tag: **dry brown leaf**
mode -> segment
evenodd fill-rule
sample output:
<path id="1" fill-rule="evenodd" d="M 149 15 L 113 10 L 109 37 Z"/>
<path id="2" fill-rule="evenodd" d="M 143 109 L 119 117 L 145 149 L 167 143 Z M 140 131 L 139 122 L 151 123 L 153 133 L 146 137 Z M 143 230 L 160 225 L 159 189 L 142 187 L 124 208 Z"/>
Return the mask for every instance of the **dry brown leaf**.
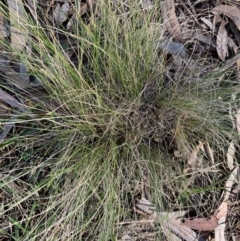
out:
<path id="1" fill-rule="evenodd" d="M 155 208 L 153 204 L 148 200 L 142 197 L 141 199 L 137 200 L 136 207 L 137 208 L 142 211 L 146 214 L 152 215 L 155 211 Z"/>
<path id="2" fill-rule="evenodd" d="M 55 22 L 56 25 L 59 26 L 67 19 L 67 15 L 69 10 L 69 6 L 70 6 L 68 2 L 65 2 L 62 6 L 60 6 L 59 2 L 53 12 L 53 15 Z"/>
<path id="3" fill-rule="evenodd" d="M 77 19 L 76 18 L 76 13 L 74 13 L 70 19 L 67 24 L 67 29 L 70 29 L 72 25 L 76 23 Z"/>
<path id="4" fill-rule="evenodd" d="M 220 26 L 217 37 L 217 52 L 219 57 L 223 62 L 228 55 L 228 39 L 227 32 L 225 28 L 226 23 L 223 19 Z"/>
<path id="5" fill-rule="evenodd" d="M 213 24 L 210 22 L 211 21 L 203 17 L 199 18 L 212 30 L 213 30 Z"/>
<path id="6" fill-rule="evenodd" d="M 226 217 L 222 217 L 219 221 L 218 224 L 219 224 L 217 228 L 215 230 L 215 241 L 225 241 L 225 237 L 224 233 L 226 225 Z"/>
<path id="7" fill-rule="evenodd" d="M 24 24 L 27 17 L 24 7 L 23 2 L 20 0 L 8 0 L 9 11 L 11 27 L 10 26 L 11 38 L 11 44 L 12 48 L 19 51 L 23 50 L 26 45 L 28 34 L 26 27 L 24 27 Z"/>
<path id="8" fill-rule="evenodd" d="M 186 212 L 184 211 L 177 211 L 172 213 L 162 212 L 158 213 L 158 219 L 162 225 L 163 227 L 168 229 L 179 237 L 187 241 L 194 241 L 196 240 L 203 241 L 205 240 L 200 237 L 197 240 L 197 234 L 192 230 L 189 227 L 185 226 L 181 223 L 181 219 L 178 217 L 180 217 L 184 216 Z"/>
<path id="9" fill-rule="evenodd" d="M 4 174 L 0 174 L 0 177 L 2 182 L 1 186 L 4 187 L 8 187 L 3 189 L 5 190 L 5 191 L 9 197 L 22 196 L 22 198 L 25 194 L 26 196 L 26 189 L 25 189 L 16 182 L 14 181 L 8 181 L 9 176 L 8 176 Z"/>
<path id="10" fill-rule="evenodd" d="M 222 19 L 221 15 L 215 15 L 213 19 L 213 30 L 215 30 L 216 26 L 216 25 L 221 23 L 223 19 Z"/>
<path id="11" fill-rule="evenodd" d="M 28 75 L 24 74 L 21 74 L 16 72 L 10 67 L 6 64 L 6 66 L 3 62 L 1 63 L 0 61 L 0 71 L 5 74 L 7 78 L 6 79 L 9 83 L 14 85 L 19 88 L 22 89 L 30 87 L 32 87 L 31 84 L 28 79 Z"/>
<path id="12" fill-rule="evenodd" d="M 234 166 L 234 159 L 235 153 L 236 149 L 235 151 L 235 146 L 233 142 L 231 142 L 228 148 L 227 154 L 227 158 L 228 168 L 231 170 L 233 170 Z"/>
<path id="13" fill-rule="evenodd" d="M 4 18 L 2 14 L 1 13 L 0 11 L 0 37 L 3 38 L 9 36 L 9 34 L 10 34 L 5 25 Z"/>
<path id="14" fill-rule="evenodd" d="M 237 69 L 236 73 L 236 77 L 239 83 L 240 81 L 240 61 L 239 59 L 236 63 Z M 240 130 L 240 129 L 239 128 L 239 130 Z"/>
<path id="15" fill-rule="evenodd" d="M 238 77 L 239 77 L 240 67 L 240 60 L 237 60 L 236 64 L 237 64 Z"/>
<path id="16" fill-rule="evenodd" d="M 37 4 L 38 4 L 38 0 L 27 0 L 27 5 L 31 7 L 33 9 L 35 9 Z"/>
<path id="17" fill-rule="evenodd" d="M 227 202 L 232 193 L 231 190 L 232 190 L 233 184 L 238 182 L 237 179 L 239 169 L 238 165 L 231 173 L 228 179 L 225 184 L 225 190 L 224 201 Z"/>
<path id="18" fill-rule="evenodd" d="M 167 16 L 166 20 L 169 24 L 168 30 L 175 41 L 178 42 L 182 43 L 184 42 L 180 28 L 180 26 L 176 15 L 175 10 L 174 0 L 167 0 L 166 2 L 165 0 L 166 8 L 166 12 Z"/>
<path id="19" fill-rule="evenodd" d="M 151 0 L 141 0 L 140 3 L 140 4 L 142 8 L 142 9 L 146 10 L 147 9 L 151 9 L 153 5 Z"/>
<path id="20" fill-rule="evenodd" d="M 25 112 L 27 111 L 27 107 L 23 105 L 19 102 L 12 96 L 0 88 L 0 100 L 6 103 L 14 108 L 18 109 L 20 111 Z"/>
<path id="21" fill-rule="evenodd" d="M 240 109 L 238 109 L 236 115 L 236 126 L 239 136 L 240 134 Z"/>
<path id="22" fill-rule="evenodd" d="M 236 55 L 238 51 L 238 48 L 234 41 L 229 37 L 228 38 L 228 43 L 227 43 L 229 48 L 231 48 L 234 52 Z"/>
<path id="23" fill-rule="evenodd" d="M 186 212 L 181 212 L 183 211 L 177 212 L 177 211 L 172 213 L 160 212 L 158 215 L 158 219 L 161 220 L 160 223 L 163 223 L 162 227 L 161 227 L 166 237 L 168 237 L 168 240 L 179 241 L 183 240 L 175 234 L 176 233 L 170 232 L 172 231 L 163 224 L 166 223 L 166 216 L 168 220 L 174 218 L 178 218 L 180 215 L 180 217 L 184 216 Z"/>
<path id="24" fill-rule="evenodd" d="M 84 15 L 87 11 L 89 7 L 87 3 L 81 3 L 80 8 L 78 12 L 80 16 Z"/>
<path id="25" fill-rule="evenodd" d="M 215 215 L 215 216 L 218 220 L 222 218 L 222 217 L 226 217 L 227 215 L 228 210 L 228 206 L 227 202 L 223 201 L 220 205 L 218 209 L 216 210 Z"/>
<path id="26" fill-rule="evenodd" d="M 91 0 L 86 0 L 86 1 L 89 6 L 91 11 L 93 11 L 93 1 Z"/>
<path id="27" fill-rule="evenodd" d="M 166 1 L 162 1 L 164 2 L 161 2 L 161 11 L 162 19 L 166 20 L 164 22 L 164 23 L 166 27 L 166 29 L 171 29 L 171 27 L 170 22 L 166 19 L 168 18 L 168 14 L 167 10 Z"/>
<path id="28" fill-rule="evenodd" d="M 213 39 L 214 38 L 210 38 L 212 37 L 204 34 L 197 34 L 201 31 L 196 31 L 196 35 L 194 37 L 201 42 L 206 43 L 208 45 L 212 45 L 210 46 L 216 47 L 216 45 Z"/>
<path id="29" fill-rule="evenodd" d="M 132 237 L 127 234 L 126 234 L 122 236 L 121 240 L 126 241 L 132 241 L 135 239 L 132 238 L 130 238 Z"/>
<path id="30" fill-rule="evenodd" d="M 218 225 L 218 219 L 216 217 L 212 216 L 211 217 L 210 219 L 202 218 L 196 218 L 192 219 L 186 218 L 183 219 L 183 224 L 188 227 L 195 230 L 204 231 L 210 231 L 215 229 Z"/>
<path id="31" fill-rule="evenodd" d="M 157 213 L 155 210 L 154 206 L 151 202 L 144 198 L 140 198 L 137 202 L 134 209 L 137 213 L 144 215 L 148 214 L 151 219 L 149 222 L 156 221 L 158 220 L 163 226 L 163 227 L 168 229 L 179 237 L 187 241 L 195 241 L 197 237 L 197 234 L 192 230 L 188 227 L 183 225 L 182 224 L 180 219 L 177 217 L 182 216 L 186 213 L 182 211 L 178 212 L 168 213 L 163 212 Z M 203 238 L 198 240 L 203 241 Z"/>
<path id="32" fill-rule="evenodd" d="M 9 116 L 10 108 L 9 106 L 8 106 L 0 100 L 0 118 L 4 118 Z"/>
<path id="33" fill-rule="evenodd" d="M 207 141 L 205 145 L 207 153 L 211 160 L 211 161 L 213 165 L 215 163 L 214 158 L 214 156 L 213 151 L 208 142 Z"/>
<path id="34" fill-rule="evenodd" d="M 211 36 L 207 35 L 206 36 L 206 32 L 199 29 L 192 30 L 185 28 L 183 32 L 183 37 L 185 40 L 188 39 L 192 41 L 194 39 L 212 46 L 215 48 L 216 48 L 216 44 L 214 40 Z"/>
<path id="35" fill-rule="evenodd" d="M 67 24 L 67 29 L 70 29 L 72 26 L 73 25 L 77 22 L 77 17 L 79 17 L 85 14 L 89 8 L 89 5 L 86 3 L 81 3 L 79 7 L 76 6 L 75 11 L 77 11 L 73 13 L 70 19 Z"/>
<path id="36" fill-rule="evenodd" d="M 218 234 L 214 237 L 224 237 L 225 223 L 226 218 L 227 214 L 228 208 L 227 202 L 223 201 L 220 205 L 218 209 L 215 213 L 210 219 L 200 218 L 190 219 L 184 218 L 183 220 L 185 225 L 190 228 L 195 230 L 204 231 L 211 231 L 215 229 L 215 234 Z M 217 240 L 222 241 L 221 239 L 215 239 Z"/>
<path id="37" fill-rule="evenodd" d="M 236 6 L 224 5 L 219 5 L 215 7 L 210 11 L 215 15 L 218 15 L 223 14 L 230 18 L 235 24 L 239 31 L 240 29 L 240 11 Z"/>
<path id="38" fill-rule="evenodd" d="M 190 172 L 191 172 L 191 167 L 195 167 L 197 163 L 198 158 L 198 154 L 201 148 L 202 149 L 204 145 L 204 142 L 203 144 L 200 140 L 199 143 L 192 152 L 187 162 L 187 163 L 189 166 L 190 167 L 186 167 L 183 171 L 184 174 L 186 174 Z"/>
<path id="39" fill-rule="evenodd" d="M 183 239 L 187 241 L 195 241 L 197 238 L 197 234 L 190 228 L 186 226 L 182 225 L 181 221 L 178 219 L 170 219 L 172 220 L 168 220 L 162 225 L 167 228 L 177 235 Z"/>
<path id="40" fill-rule="evenodd" d="M 28 7 L 28 8 L 36 22 L 38 21 L 38 16 L 37 12 L 38 0 L 27 0 L 27 2 L 25 2 L 26 7 Z"/>
<path id="41" fill-rule="evenodd" d="M 218 228 L 219 224 L 221 224 L 223 219 L 226 219 L 228 208 L 227 202 L 223 201 L 220 205 L 218 209 L 216 210 L 215 215 L 211 216 L 210 219 L 202 218 L 193 218 L 195 219 L 184 218 L 183 221 L 184 225 L 192 229 L 202 231 L 210 231 L 215 229 Z"/>
<path id="42" fill-rule="evenodd" d="M 182 239 L 172 232 L 171 233 L 170 229 L 166 228 L 167 227 L 162 226 L 162 230 L 164 234 L 167 238 L 167 240 L 176 241 L 182 241 Z"/>
<path id="43" fill-rule="evenodd" d="M 3 126 L 3 130 L 0 132 L 0 143 L 3 142 L 9 132 L 12 128 L 14 124 L 12 121 L 11 123 L 9 123 Z"/>
<path id="44" fill-rule="evenodd" d="M 237 42 L 238 46 L 240 46 L 240 33 L 236 26 L 231 19 L 230 21 L 229 19 L 229 24 L 230 28 L 234 35 L 234 38 Z"/>
<path id="45" fill-rule="evenodd" d="M 232 59 L 227 60 L 223 66 L 221 67 L 221 71 L 224 71 L 229 68 L 233 66 L 240 58 L 240 53 L 236 54 Z"/>

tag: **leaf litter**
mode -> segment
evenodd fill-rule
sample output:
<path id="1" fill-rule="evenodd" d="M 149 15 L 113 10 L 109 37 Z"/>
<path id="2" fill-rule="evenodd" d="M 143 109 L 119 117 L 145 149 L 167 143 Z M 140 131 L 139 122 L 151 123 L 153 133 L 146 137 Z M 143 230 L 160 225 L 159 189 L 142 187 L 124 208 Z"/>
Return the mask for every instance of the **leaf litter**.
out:
<path id="1" fill-rule="evenodd" d="M 161 2 L 161 12 L 163 17 L 165 29 L 165 40 L 155 44 L 157 49 L 163 51 L 167 58 L 174 61 L 165 63 L 169 66 L 169 73 L 175 70 L 176 74 L 172 74 L 171 78 L 176 81 L 179 77 L 177 75 L 179 66 L 188 69 L 190 64 L 199 59 L 205 59 L 204 67 L 211 71 L 218 67 L 224 71 L 231 67 L 235 67 L 240 59 L 239 47 L 240 43 L 240 7 L 233 1 L 213 1 L 188 1 L 166 0 Z M 145 221 L 153 228 L 153 235 L 149 232 L 148 240 L 153 240 L 158 228 L 154 229 L 157 222 L 161 223 L 162 228 L 167 238 L 171 235 L 177 240 L 211 240 L 215 231 L 215 241 L 229 240 L 226 233 L 229 209 L 238 193 L 238 189 L 233 186 L 238 183 L 238 164 L 235 157 L 236 152 L 234 142 L 231 141 L 226 152 L 227 165 L 230 173 L 229 178 L 220 189 L 224 190 L 223 195 L 217 201 L 218 205 L 202 215 L 188 217 L 188 211 L 157 212 L 153 203 L 148 199 L 152 197 L 143 195 L 135 200 L 133 211 L 145 217 Z M 27 14 L 23 6 L 28 8 L 37 22 L 39 18 L 36 5 L 42 7 L 48 15 L 48 20 L 54 26 L 71 31 L 77 23 L 77 16 L 85 16 L 93 12 L 97 5 L 96 1 L 83 1 L 72 12 L 71 8 L 75 1 L 47 1 L 43 5 L 41 1 L 21 1 L 7 0 L 11 24 L 8 30 L 5 16 L 0 13 L 0 38 L 6 38 L 11 35 L 10 45 L 18 51 L 26 51 L 29 34 L 24 25 Z M 33 86 L 29 80 L 27 70 L 13 69 L 13 60 L 9 60 L 0 62 L 0 71 L 4 80 L 0 85 L 6 88 L 0 90 L 0 100 L 4 104 L 0 106 L 0 114 L 10 107 L 24 113 L 31 107 L 27 101 L 22 103 L 16 96 L 7 91 L 8 86 L 14 86 L 15 93 L 25 90 L 30 92 L 38 90 L 39 86 Z M 209 169 L 216 164 L 216 155 L 208 142 L 200 141 L 189 155 L 189 159 L 184 161 L 189 165 L 182 172 L 189 181 L 189 186 L 198 179 L 198 174 L 206 158 L 209 164 Z M 67 49 L 62 35 L 59 41 L 69 59 L 76 53 L 74 43 L 69 42 Z M 6 124 L 0 135 L 0 142 L 6 139 L 13 124 Z M 153 1 L 138 1 L 143 10 L 149 10 L 156 3 Z M 234 117 L 238 133 L 240 133 L 240 109 L 238 108 Z M 121 240 L 131 240 L 131 231 L 127 234 L 123 235 Z M 136 224 L 131 230 L 137 230 L 134 235 L 142 230 Z M 10 112 L 9 117 L 13 120 L 17 118 L 16 114 Z M 53 108 L 58 107 L 59 103 L 55 100 L 55 104 Z M 20 59 L 18 65 L 25 66 Z M 199 183 L 203 184 L 205 180 L 201 179 Z M 178 60 L 176 55 L 185 60 Z M 200 76 L 207 75 L 203 71 Z M 197 214 L 197 204 L 194 208 Z M 73 61 L 74 66 L 79 64 Z M 41 88 L 40 93 L 45 93 Z M 203 236 L 202 231 L 207 231 Z M 173 196 L 176 191 L 172 190 Z M 143 180 L 145 186 L 147 181 Z M 207 201 L 211 203 L 211 198 Z"/>

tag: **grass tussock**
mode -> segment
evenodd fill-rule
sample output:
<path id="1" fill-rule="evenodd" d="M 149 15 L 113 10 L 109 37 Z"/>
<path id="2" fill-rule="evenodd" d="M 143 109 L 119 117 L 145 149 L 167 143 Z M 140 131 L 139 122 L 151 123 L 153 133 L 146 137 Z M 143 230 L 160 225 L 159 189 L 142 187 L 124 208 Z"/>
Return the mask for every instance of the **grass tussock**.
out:
<path id="1" fill-rule="evenodd" d="M 134 4 L 126 11 L 121 4 L 114 4 L 109 1 L 98 1 L 98 7 L 85 19 L 79 17 L 71 32 L 48 25 L 47 20 L 43 23 L 29 19 L 22 24 L 31 37 L 31 53 L 14 51 L 9 43 L 2 43 L 6 53 L 26 65 L 31 75 L 37 77 L 41 84 L 41 91 L 36 87 L 21 90 L 7 87 L 1 81 L 1 87 L 11 92 L 28 106 L 29 113 L 19 114 L 12 132 L 0 145 L 1 159 L 1 218 L 3 222 L 1 234 L 8 240 L 118 240 L 124 235 L 124 228 L 120 224 L 126 221 L 134 221 L 136 217 L 131 209 L 135 197 L 141 194 L 141 184 L 144 178 L 148 179 L 152 202 L 162 210 L 168 211 L 185 206 L 197 205 L 197 199 L 213 195 L 216 203 L 220 193 L 218 190 L 227 174 L 217 164 L 226 163 L 224 158 L 230 139 L 236 140 L 237 136 L 229 116 L 229 107 L 236 104 L 231 97 L 239 84 L 233 78 L 231 73 L 211 72 L 201 77 L 199 71 L 200 60 L 190 68 L 186 65 L 176 74 L 180 76 L 177 81 L 169 76 L 166 67 L 166 55 L 155 49 L 156 43 L 163 38 L 163 26 L 159 10 L 159 4 L 155 4 L 148 12 L 142 10 L 139 5 Z M 215 152 L 216 164 L 216 172 L 211 172 L 213 164 L 204 156 L 201 172 L 197 174 L 201 180 L 201 188 L 195 179 L 191 182 L 182 171 L 187 159 L 199 140 L 207 141 Z M 68 49 L 75 49 L 72 58 L 66 55 Z M 8 123 L 10 119 L 2 119 L 1 123 Z M 202 212 L 212 211 L 210 207 Z"/>

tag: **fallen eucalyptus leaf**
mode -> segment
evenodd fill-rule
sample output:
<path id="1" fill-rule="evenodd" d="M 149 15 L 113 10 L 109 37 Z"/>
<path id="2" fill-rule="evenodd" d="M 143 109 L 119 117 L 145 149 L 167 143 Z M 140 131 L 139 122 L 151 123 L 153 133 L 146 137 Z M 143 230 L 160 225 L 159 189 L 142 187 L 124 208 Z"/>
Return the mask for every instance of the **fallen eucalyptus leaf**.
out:
<path id="1" fill-rule="evenodd" d="M 62 6 L 60 6 L 59 2 L 53 12 L 53 16 L 55 21 L 55 24 L 58 26 L 62 24 L 67 18 L 67 16 L 69 9 L 69 3 L 67 2 L 65 2 Z"/>
<path id="2" fill-rule="evenodd" d="M 234 35 L 234 38 L 237 42 L 238 46 L 240 46 L 240 33 L 236 26 L 232 20 L 229 20 L 229 24 L 230 28 Z"/>
<path id="3" fill-rule="evenodd" d="M 223 201 L 220 205 L 218 209 L 217 209 L 215 213 L 215 217 L 219 220 L 223 217 L 226 217 L 227 215 L 228 209 L 228 205 L 226 201 Z"/>
<path id="4" fill-rule="evenodd" d="M 10 33 L 5 24 L 4 18 L 2 14 L 0 12 L 0 38 L 8 37 L 10 34 Z"/>
<path id="5" fill-rule="evenodd" d="M 230 196 L 231 196 L 232 192 L 231 193 L 234 183 L 238 183 L 238 176 L 239 168 L 238 166 L 234 169 L 233 169 L 228 179 L 225 184 L 225 190 L 224 201 L 226 202 L 228 201 Z"/>
<path id="6" fill-rule="evenodd" d="M 167 19 L 165 20 L 170 24 L 166 25 L 170 27 L 168 30 L 175 41 L 182 43 L 184 42 L 182 35 L 181 29 L 180 28 L 180 24 L 179 24 L 175 10 L 174 0 L 168 0 L 164 2 L 166 10 L 165 11 L 167 15 Z"/>
<path id="7" fill-rule="evenodd" d="M 212 30 L 213 30 L 213 24 L 207 19 L 203 17 L 199 18 Z"/>
<path id="8" fill-rule="evenodd" d="M 228 44 L 227 42 L 228 46 L 229 47 L 233 50 L 235 54 L 237 54 L 238 48 L 238 47 L 233 40 L 229 37 L 228 38 Z"/>
<path id="9" fill-rule="evenodd" d="M 186 226 L 181 223 L 181 219 L 177 217 L 182 216 L 186 213 L 184 211 L 174 212 L 173 213 L 161 212 L 157 213 L 155 210 L 154 206 L 151 202 L 144 198 L 142 198 L 138 200 L 135 206 L 139 209 L 134 208 L 134 209 L 137 213 L 145 215 L 148 214 L 151 219 L 150 221 L 159 221 L 163 227 L 169 229 L 170 231 L 186 241 L 194 241 L 198 240 L 200 241 L 204 241 L 204 239 L 200 237 L 198 237 L 196 233 L 190 228 Z"/>
<path id="10" fill-rule="evenodd" d="M 236 115 L 236 126 L 239 136 L 240 134 L 240 109 L 238 109 Z"/>
<path id="11" fill-rule="evenodd" d="M 27 107 L 22 104 L 19 102 L 12 96 L 0 88 L 0 100 L 6 103 L 14 108 L 18 109 L 20 111 L 25 112 L 27 111 Z"/>
<path id="12" fill-rule="evenodd" d="M 224 233 L 226 225 L 226 217 L 222 217 L 219 221 L 218 224 L 219 224 L 217 228 L 215 230 L 215 241 L 224 241 L 226 240 L 225 237 Z"/>
<path id="13" fill-rule="evenodd" d="M 28 74 L 24 73 L 25 74 L 21 74 L 15 71 L 14 70 L 14 69 L 9 66 L 8 67 L 7 61 L 0 61 L 0 71 L 5 74 L 7 78 L 6 79 L 9 83 L 14 85 L 18 88 L 20 89 L 24 89 L 30 87 L 31 87 L 31 85 L 28 78 Z"/>
<path id="14" fill-rule="evenodd" d="M 210 219 L 202 218 L 196 218 L 192 219 L 188 218 L 185 218 L 182 220 L 184 225 L 192 229 L 202 231 L 211 231 L 215 229 L 218 225 L 218 219 L 216 217 L 212 216 Z"/>
<path id="15" fill-rule="evenodd" d="M 11 38 L 11 45 L 13 49 L 19 51 L 23 50 L 26 45 L 28 34 L 28 32 L 24 24 L 27 17 L 22 0 L 8 0 L 9 11 L 11 27 L 10 26 Z"/>
<path id="16" fill-rule="evenodd" d="M 227 32 L 225 28 L 226 23 L 223 19 L 220 26 L 217 37 L 217 52 L 219 57 L 223 62 L 228 55 L 228 39 Z"/>
<path id="17" fill-rule="evenodd" d="M 234 166 L 234 161 L 235 151 L 236 153 L 234 142 L 231 141 L 231 142 L 228 148 L 227 153 L 227 158 L 228 168 L 231 170 L 233 170 Z"/>
<path id="18" fill-rule="evenodd" d="M 144 10 L 152 8 L 153 5 L 151 0 L 142 0 L 139 2 L 143 10 L 144 8 Z"/>
<path id="19" fill-rule="evenodd" d="M 204 146 L 204 142 L 203 144 L 200 140 L 199 143 L 192 152 L 187 162 L 188 166 L 183 170 L 183 173 L 186 174 L 190 173 L 193 170 L 191 169 L 197 166 L 198 157 L 198 154 L 201 148 L 202 150 Z"/>
<path id="20" fill-rule="evenodd" d="M 225 15 L 231 19 L 235 24 L 239 31 L 240 29 L 240 11 L 236 6 L 224 5 L 219 5 L 215 7 L 210 11 L 215 15 L 219 15 L 221 14 Z"/>
<path id="21" fill-rule="evenodd" d="M 12 122 L 8 123 L 3 126 L 3 129 L 0 133 L 0 143 L 3 142 L 9 132 L 12 128 L 14 124 L 13 120 L 17 119 L 16 118 L 15 116 L 13 119 L 12 117 Z"/>
<path id="22" fill-rule="evenodd" d="M 184 216 L 186 212 L 187 211 L 176 211 L 171 213 L 167 212 L 161 212 L 157 213 L 157 220 L 159 220 L 163 227 L 164 228 L 166 228 L 179 237 L 187 241 L 205 241 L 205 239 L 201 237 L 198 237 L 198 236 L 193 230 L 186 226 L 182 224 L 181 219 L 180 217 Z"/>

